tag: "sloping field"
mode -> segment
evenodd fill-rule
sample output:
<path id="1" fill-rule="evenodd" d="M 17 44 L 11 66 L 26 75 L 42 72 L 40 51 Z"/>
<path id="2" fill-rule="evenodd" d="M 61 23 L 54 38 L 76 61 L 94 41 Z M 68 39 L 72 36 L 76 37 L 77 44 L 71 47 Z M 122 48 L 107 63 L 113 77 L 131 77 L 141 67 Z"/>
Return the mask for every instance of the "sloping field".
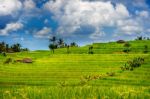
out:
<path id="1" fill-rule="evenodd" d="M 69 82 L 70 85 L 76 85 L 80 80 L 81 76 L 92 75 L 104 74 L 107 72 L 116 72 L 121 70 L 120 67 L 127 61 L 135 57 L 141 56 L 145 57 L 148 55 L 140 54 L 114 54 L 98 54 L 90 55 L 84 54 L 86 55 L 76 54 L 70 54 L 68 55 L 62 54 L 58 55 L 50 55 L 46 57 L 37 58 L 33 56 L 34 60 L 34 63 L 32 64 L 14 63 L 3 65 L 1 61 L 0 72 L 0 83 L 8 85 L 6 84 L 18 85 L 16 84 L 25 85 L 32 85 L 36 84 L 43 85 L 55 85 L 60 82 L 65 81 Z M 16 59 L 21 57 L 18 54 L 18 58 L 16 55 Z"/>
<path id="2" fill-rule="evenodd" d="M 110 43 L 102 45 L 108 47 L 105 48 L 110 50 L 105 50 L 101 48 L 102 43 L 98 44 L 93 44 L 94 48 L 94 53 L 100 53 L 98 54 L 87 54 L 88 46 L 83 47 L 79 48 L 70 48 L 71 53 L 66 55 L 66 48 L 61 49 L 57 49 L 53 55 L 50 51 L 41 51 L 25 52 L 8 54 L 7 57 L 0 56 L 0 99 L 138 99 L 149 99 L 150 97 L 150 56 L 148 53 L 143 55 L 143 46 L 149 43 L 140 43 L 138 41 L 134 42 L 130 42 L 132 46 L 131 48 L 134 49 L 128 54 L 124 53 L 120 53 L 120 47 L 121 45 L 123 50 L 123 44 L 119 45 L 116 43 L 112 44 Z M 122 71 L 120 67 L 124 65 L 128 60 L 131 60 L 136 57 L 141 57 L 145 58 L 144 64 L 140 67 L 136 68 L 132 71 L 126 70 L 128 71 Z M 7 58 L 11 58 L 14 60 L 26 58 L 32 58 L 34 62 L 32 64 L 18 63 L 2 64 Z M 85 82 L 83 78 L 86 77 L 94 77 L 98 75 L 101 75 L 102 77 L 90 80 Z M 106 73 L 112 73 L 116 73 L 112 76 L 103 77 Z M 139 50 L 136 54 L 134 50 Z M 99 54 L 103 52 L 104 54 Z"/>

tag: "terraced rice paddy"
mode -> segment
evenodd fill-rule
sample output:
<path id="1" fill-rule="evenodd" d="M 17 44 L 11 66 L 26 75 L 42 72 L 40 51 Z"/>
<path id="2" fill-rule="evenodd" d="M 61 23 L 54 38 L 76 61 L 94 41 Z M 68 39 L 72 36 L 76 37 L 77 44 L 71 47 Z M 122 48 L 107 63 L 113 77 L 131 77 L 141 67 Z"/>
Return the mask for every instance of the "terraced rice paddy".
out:
<path id="1" fill-rule="evenodd" d="M 143 54 L 142 51 L 138 53 L 132 52 L 128 54 L 122 53 L 113 53 L 118 51 L 110 51 L 105 54 L 87 54 L 85 50 L 83 50 L 82 54 L 77 52 L 82 49 L 86 49 L 89 47 L 78 48 L 71 48 L 70 50 L 75 53 L 68 54 L 64 53 L 67 49 L 58 49 L 54 55 L 49 51 L 41 51 L 25 52 L 8 54 L 7 58 L 0 56 L 0 99 L 129 99 L 127 98 L 134 99 L 149 99 L 150 97 L 150 56 L 149 54 Z M 145 61 L 141 67 L 137 68 L 132 71 L 123 71 L 119 68 L 122 66 L 129 60 L 130 60 L 136 57 L 144 57 Z M 34 62 L 32 64 L 18 63 L 2 64 L 8 57 L 12 58 L 13 60 L 25 58 L 27 57 L 32 58 Z M 102 75 L 106 75 L 107 72 L 114 72 L 115 74 L 114 76 L 110 76 L 102 78 L 96 79 L 91 80 L 82 84 L 81 83 L 83 77 L 88 76 Z M 96 53 L 102 53 L 97 51 Z M 73 51 L 73 49 L 77 51 Z"/>

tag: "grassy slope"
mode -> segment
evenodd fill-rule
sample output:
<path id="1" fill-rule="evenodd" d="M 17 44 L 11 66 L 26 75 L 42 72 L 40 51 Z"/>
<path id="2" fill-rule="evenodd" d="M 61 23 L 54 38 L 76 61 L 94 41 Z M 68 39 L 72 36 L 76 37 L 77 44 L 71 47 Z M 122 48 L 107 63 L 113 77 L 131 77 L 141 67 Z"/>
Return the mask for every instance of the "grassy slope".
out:
<path id="1" fill-rule="evenodd" d="M 149 54 L 143 54 L 143 45 L 150 45 L 150 41 L 130 41 L 132 48 L 132 52 L 129 54 L 119 54 L 123 48 L 123 44 L 112 43 L 102 44 L 93 44 L 94 48 L 94 53 L 98 53 L 93 55 L 86 54 L 88 50 L 88 46 L 80 48 L 70 48 L 71 54 L 66 54 L 66 49 L 59 49 L 55 51 L 55 54 L 51 54 L 51 52 L 47 51 L 43 51 L 25 52 L 14 54 L 9 54 L 8 57 L 12 57 L 14 59 L 19 59 L 27 57 L 32 57 L 35 62 L 32 64 L 26 64 L 18 63 L 6 65 L 3 65 L 4 58 L 0 55 L 0 87 L 1 85 L 0 93 L 4 96 L 0 96 L 7 98 L 5 95 L 8 89 L 13 95 L 15 91 L 19 92 L 21 90 L 28 95 L 25 97 L 36 98 L 38 97 L 35 96 L 34 93 L 41 95 L 38 98 L 45 98 L 49 96 L 50 97 L 55 99 L 61 97 L 66 98 L 74 98 L 72 97 L 79 98 L 95 98 L 108 96 L 109 98 L 116 97 L 122 98 L 121 94 L 125 95 L 122 97 L 137 98 L 135 97 L 142 98 L 146 98 L 150 97 L 150 79 L 149 81 L 150 75 L 149 68 L 150 62 L 150 58 Z M 133 71 L 120 72 L 120 67 L 128 60 L 139 56 L 146 57 L 146 63 L 141 66 L 143 67 L 137 68 Z M 82 76 L 91 75 L 105 74 L 107 72 L 112 72 L 116 72 L 116 76 L 103 79 L 99 79 L 88 82 L 86 85 L 82 87 L 78 86 Z M 61 88 L 57 87 L 59 83 L 66 81 L 68 87 Z M 21 84 L 22 88 L 16 86 Z M 13 88 L 7 87 L 5 86 L 13 86 Z M 35 87 L 29 86 L 30 85 L 35 85 Z M 39 93 L 38 90 L 43 91 Z M 53 87 L 47 87 L 51 85 Z M 78 87 L 72 87 L 76 85 Z M 40 87 L 36 87 L 38 86 L 43 85 Z M 136 52 L 138 49 L 138 53 Z M 129 96 L 130 94 L 131 92 L 131 96 Z M 99 54 L 104 53 L 106 54 Z M 21 96 L 16 96 L 19 97 Z"/>

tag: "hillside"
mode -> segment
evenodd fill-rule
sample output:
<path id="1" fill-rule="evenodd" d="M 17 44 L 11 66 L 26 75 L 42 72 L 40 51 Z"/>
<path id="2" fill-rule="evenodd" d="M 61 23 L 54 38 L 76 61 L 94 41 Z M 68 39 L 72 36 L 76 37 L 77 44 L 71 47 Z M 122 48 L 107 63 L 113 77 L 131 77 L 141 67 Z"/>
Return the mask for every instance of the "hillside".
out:
<path id="1" fill-rule="evenodd" d="M 7 57 L 0 56 L 0 98 L 2 99 L 4 98 L 9 99 L 13 96 L 20 99 L 25 98 L 35 99 L 38 98 L 51 98 L 55 99 L 60 98 L 65 99 L 80 98 L 84 99 L 85 98 L 96 98 L 100 97 L 117 98 L 121 99 L 122 98 L 138 98 L 142 99 L 150 97 L 150 79 L 149 81 L 150 75 L 150 53 L 143 54 L 144 46 L 147 45 L 150 49 L 150 41 L 130 41 L 132 51 L 128 53 L 122 53 L 123 48 L 123 44 L 119 44 L 115 42 L 109 43 L 96 43 L 92 44 L 94 52 L 94 54 L 87 54 L 89 46 L 79 47 L 74 47 L 70 48 L 70 54 L 66 54 L 66 48 L 56 49 L 54 54 L 50 51 L 34 51 L 30 52 L 10 53 L 7 54 Z M 141 57 L 145 59 L 144 65 L 143 63 L 141 67 L 136 68 L 132 71 L 128 70 L 122 71 L 120 67 L 124 66 L 126 62 L 135 58 L 136 57 Z M 16 60 L 26 58 L 31 58 L 34 62 L 30 64 L 16 62 L 12 62 L 8 64 L 2 64 L 10 57 L 13 61 Z M 115 73 L 112 75 L 108 77 L 108 73 Z"/>
<path id="2" fill-rule="evenodd" d="M 87 54 L 88 52 L 89 46 L 93 46 L 93 50 L 95 54 L 106 54 L 121 53 L 123 51 L 124 47 L 124 43 L 108 42 L 110 43 L 93 43 L 93 44 L 82 47 L 71 47 L 69 51 L 71 52 L 69 53 L 76 54 Z M 143 53 L 144 47 L 145 45 L 149 46 L 147 47 L 150 48 L 150 40 L 139 40 L 135 41 L 128 41 L 131 45 L 131 52 L 129 53 Z M 57 49 L 55 50 L 55 54 L 65 54 L 67 53 L 67 49 L 65 48 L 60 48 L 62 49 Z M 149 50 L 150 52 L 150 49 Z"/>

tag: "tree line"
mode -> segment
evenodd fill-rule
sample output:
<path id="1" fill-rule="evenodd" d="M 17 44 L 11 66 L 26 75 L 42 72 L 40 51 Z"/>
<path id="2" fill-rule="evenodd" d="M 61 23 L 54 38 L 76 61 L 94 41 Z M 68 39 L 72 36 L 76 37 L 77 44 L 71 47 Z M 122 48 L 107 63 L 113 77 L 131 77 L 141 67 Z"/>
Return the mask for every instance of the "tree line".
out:
<path id="1" fill-rule="evenodd" d="M 0 53 L 11 53 L 24 51 L 28 51 L 30 49 L 26 48 L 22 48 L 21 44 L 17 43 L 12 45 L 10 45 L 4 42 L 0 42 Z"/>
<path id="2" fill-rule="evenodd" d="M 71 52 L 69 50 L 70 47 L 78 47 L 78 44 L 75 42 L 71 42 L 73 43 L 67 44 L 62 38 L 58 38 L 54 36 L 50 38 L 49 41 L 50 42 L 49 46 L 48 46 L 51 51 L 52 49 L 53 54 L 55 50 L 55 49 L 62 48 L 67 48 L 67 53 Z"/>

